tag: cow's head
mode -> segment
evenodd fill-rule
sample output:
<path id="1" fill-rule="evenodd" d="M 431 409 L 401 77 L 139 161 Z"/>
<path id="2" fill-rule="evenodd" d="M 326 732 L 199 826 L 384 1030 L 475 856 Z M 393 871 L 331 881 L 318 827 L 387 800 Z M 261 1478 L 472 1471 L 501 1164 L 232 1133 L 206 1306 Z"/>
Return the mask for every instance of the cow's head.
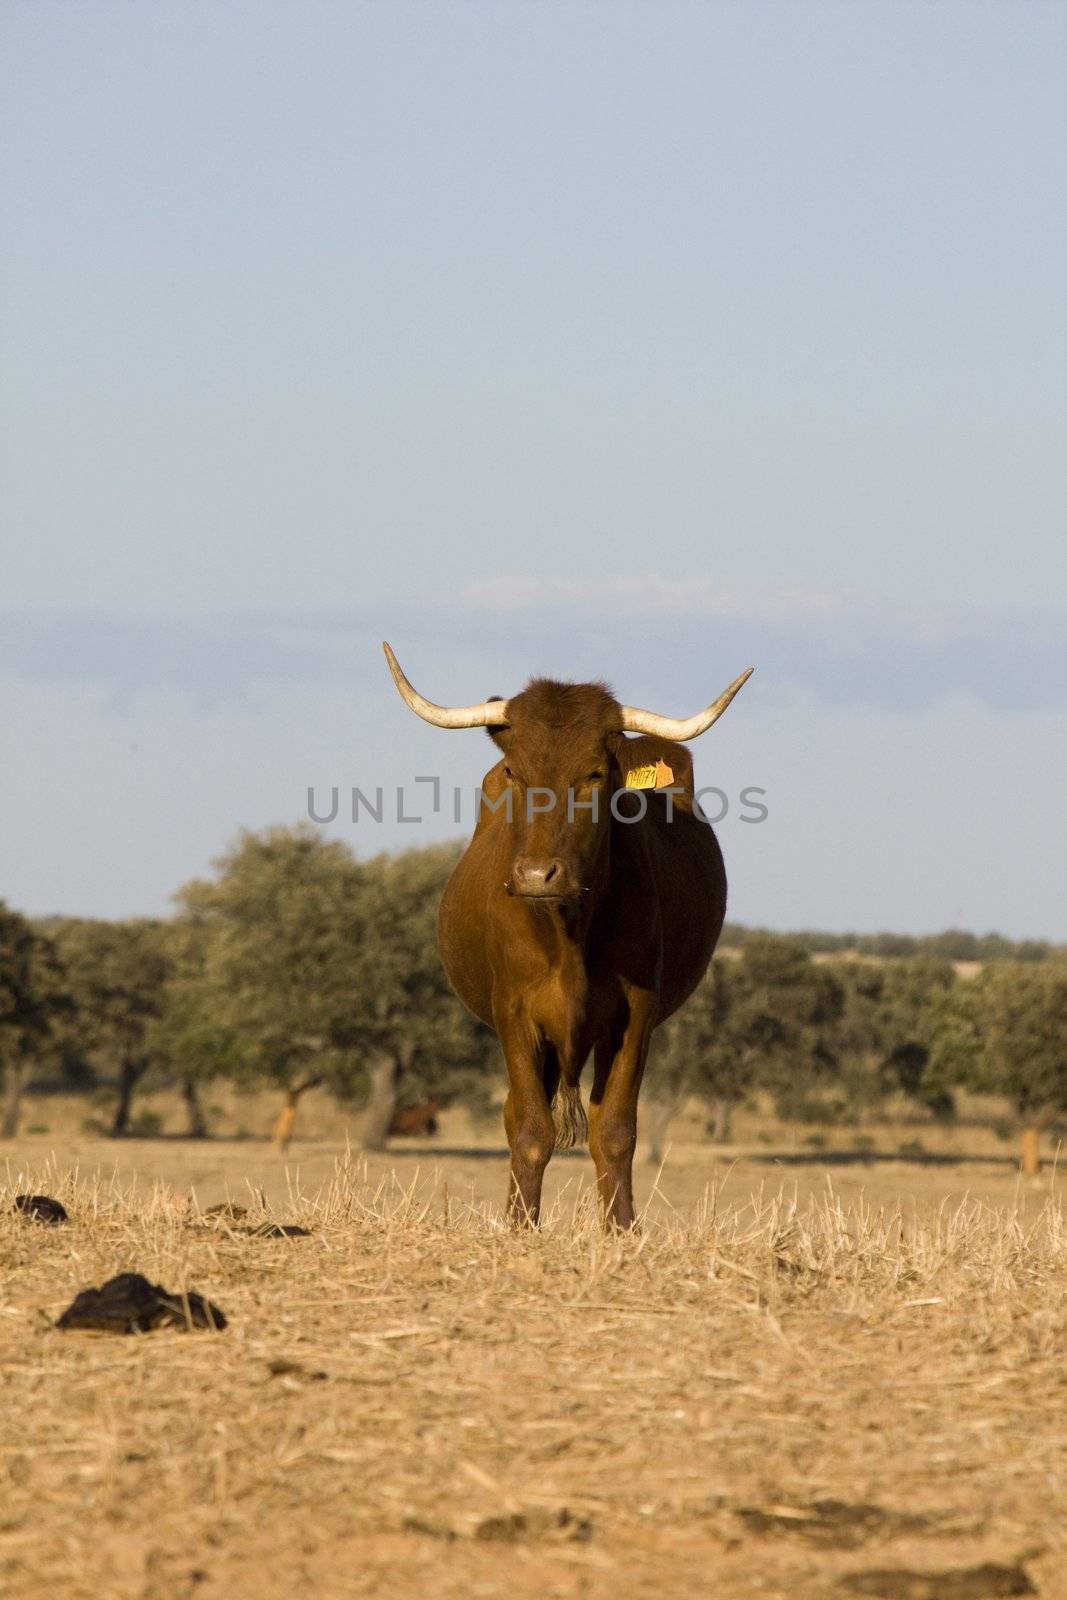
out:
<path id="1" fill-rule="evenodd" d="M 411 709 L 433 725 L 449 728 L 485 726 L 504 756 L 485 784 L 487 802 L 508 818 L 513 844 L 508 893 L 549 903 L 573 901 L 590 887 L 610 821 L 612 797 L 623 782 L 629 766 L 627 732 L 652 736 L 652 741 L 685 741 L 706 730 L 724 711 L 754 669 L 748 668 L 714 703 L 689 719 L 673 719 L 618 703 L 604 684 L 567 684 L 541 679 L 532 681 L 519 695 L 465 707 L 439 707 L 416 693 L 387 643 L 384 648 L 396 686 Z"/>

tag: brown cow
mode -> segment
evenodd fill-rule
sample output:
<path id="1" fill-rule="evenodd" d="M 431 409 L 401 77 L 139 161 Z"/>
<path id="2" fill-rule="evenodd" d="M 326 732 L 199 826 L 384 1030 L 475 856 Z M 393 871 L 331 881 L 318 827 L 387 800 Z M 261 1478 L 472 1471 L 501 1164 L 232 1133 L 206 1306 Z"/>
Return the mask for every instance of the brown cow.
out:
<path id="1" fill-rule="evenodd" d="M 446 974 L 468 1008 L 498 1033 L 510 1077 L 504 1117 L 512 1159 L 508 1212 L 512 1222 L 537 1222 L 544 1171 L 553 1148 L 569 1148 L 587 1133 L 606 1220 L 623 1228 L 634 1225 L 632 1174 L 638 1094 L 651 1031 L 688 998 L 707 968 L 725 916 L 726 882 L 721 852 L 711 826 L 692 807 L 691 759 L 677 742 L 699 735 L 720 716 L 752 671 L 748 668 L 712 706 L 684 721 L 620 705 L 604 685 L 533 680 L 518 696 L 467 707 L 437 707 L 414 691 L 387 644 L 383 648 L 404 701 L 426 721 L 447 728 L 485 726 L 503 755 L 483 781 L 483 803 L 474 836 L 446 885 L 439 916 L 439 944 Z M 591 1051 L 595 1062 L 587 1124 L 578 1079 Z"/>
<path id="2" fill-rule="evenodd" d="M 388 1136 L 427 1137 L 435 1135 L 438 1130 L 437 1114 L 442 1108 L 437 1099 L 394 1111 L 388 1130 Z"/>

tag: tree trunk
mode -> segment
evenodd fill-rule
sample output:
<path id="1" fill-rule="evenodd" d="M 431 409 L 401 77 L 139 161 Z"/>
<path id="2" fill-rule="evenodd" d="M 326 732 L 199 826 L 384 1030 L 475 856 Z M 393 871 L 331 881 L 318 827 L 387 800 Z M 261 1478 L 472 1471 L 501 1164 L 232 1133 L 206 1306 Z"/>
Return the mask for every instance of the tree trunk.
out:
<path id="1" fill-rule="evenodd" d="M 383 1052 L 374 1059 L 370 1071 L 371 1086 L 362 1128 L 362 1147 L 367 1150 L 382 1150 L 386 1146 L 389 1128 L 396 1108 L 398 1080 L 398 1064 L 394 1056 Z"/>
<path id="2" fill-rule="evenodd" d="M 124 1137 L 128 1131 L 133 1093 L 145 1070 L 145 1064 L 128 1058 L 123 1061 L 120 1071 L 118 1090 L 119 1096 L 111 1131 L 112 1137 Z"/>
<path id="3" fill-rule="evenodd" d="M 207 1121 L 199 1093 L 199 1087 L 195 1078 L 189 1074 L 182 1078 L 181 1091 L 186 1108 L 187 1124 L 187 1134 L 188 1138 L 203 1139 L 208 1137 L 208 1128 Z"/>
<path id="4" fill-rule="evenodd" d="M 1027 1176 L 1035 1176 L 1039 1174 L 1041 1169 L 1040 1148 L 1039 1150 L 1040 1132 L 1037 1126 L 1029 1125 L 1022 1130 L 1022 1173 Z"/>
<path id="5" fill-rule="evenodd" d="M 0 1106 L 0 1137 L 13 1138 L 17 1135 L 20 1119 L 22 1097 L 30 1077 L 30 1067 L 26 1061 L 8 1065 L 2 1102 Z"/>
<path id="6" fill-rule="evenodd" d="M 308 1089 L 316 1087 L 323 1082 L 323 1075 L 317 1074 L 310 1077 L 286 1090 L 285 1101 L 277 1119 L 273 1133 L 273 1144 L 280 1154 L 286 1154 L 291 1141 L 300 1098 Z"/>
<path id="7" fill-rule="evenodd" d="M 680 1103 L 673 1099 L 652 1099 L 647 1104 L 647 1118 L 646 1129 L 648 1142 L 647 1159 L 652 1164 L 658 1166 L 662 1164 L 664 1157 L 664 1146 L 669 1123 L 678 1112 Z"/>
<path id="8" fill-rule="evenodd" d="M 730 1142 L 734 1104 L 731 1100 L 724 1098 L 719 1098 L 713 1104 L 710 1130 L 712 1142 L 718 1144 L 726 1144 Z"/>
<path id="9" fill-rule="evenodd" d="M 293 1089 L 287 1089 L 285 1100 L 274 1127 L 272 1141 L 276 1150 L 281 1154 L 285 1154 L 289 1147 L 296 1119 L 300 1091 Z"/>

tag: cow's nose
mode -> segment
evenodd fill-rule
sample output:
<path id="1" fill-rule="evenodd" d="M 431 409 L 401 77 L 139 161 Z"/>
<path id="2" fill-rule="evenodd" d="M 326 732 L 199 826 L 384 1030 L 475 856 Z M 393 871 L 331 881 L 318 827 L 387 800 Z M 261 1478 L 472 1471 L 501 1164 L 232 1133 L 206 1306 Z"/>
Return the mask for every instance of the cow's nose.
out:
<path id="1" fill-rule="evenodd" d="M 531 897 L 555 897 L 562 893 L 565 880 L 564 864 L 557 858 L 543 858 L 521 857 L 514 862 L 511 887 L 514 894 Z"/>

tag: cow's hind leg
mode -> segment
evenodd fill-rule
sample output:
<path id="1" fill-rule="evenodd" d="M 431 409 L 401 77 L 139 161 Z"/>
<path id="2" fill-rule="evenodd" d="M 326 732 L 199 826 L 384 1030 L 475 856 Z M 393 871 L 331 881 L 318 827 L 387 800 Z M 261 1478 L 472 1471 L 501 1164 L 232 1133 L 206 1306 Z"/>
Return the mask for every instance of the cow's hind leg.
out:
<path id="1" fill-rule="evenodd" d="M 598 1188 L 606 1225 L 630 1230 L 635 1224 L 631 1167 L 636 1147 L 638 1098 L 654 1016 L 654 999 L 647 991 L 635 990 L 629 994 L 629 1013 L 618 1031 L 597 1044 L 594 1057 L 594 1078 L 589 1107 L 589 1145 L 596 1169 Z"/>

